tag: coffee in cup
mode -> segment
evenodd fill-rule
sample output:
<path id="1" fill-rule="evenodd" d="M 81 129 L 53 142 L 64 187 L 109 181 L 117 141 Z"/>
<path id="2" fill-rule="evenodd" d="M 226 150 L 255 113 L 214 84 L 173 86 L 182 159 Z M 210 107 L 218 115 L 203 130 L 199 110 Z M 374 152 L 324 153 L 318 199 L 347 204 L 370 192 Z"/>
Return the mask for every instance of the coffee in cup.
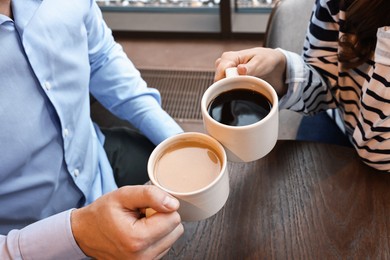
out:
<path id="1" fill-rule="evenodd" d="M 228 161 L 237 162 L 250 162 L 262 158 L 272 150 L 276 143 L 278 135 L 278 126 L 279 120 L 278 113 L 278 97 L 273 87 L 267 82 L 259 78 L 251 76 L 244 76 L 238 75 L 236 68 L 231 68 L 226 71 L 227 77 L 216 82 L 209 87 L 202 96 L 201 107 L 203 122 L 206 132 L 222 144 L 227 154 Z"/>
<path id="2" fill-rule="evenodd" d="M 208 105 L 208 112 L 213 119 L 223 124 L 234 126 L 243 126 L 253 124 L 263 119 L 268 115 L 272 108 L 272 103 L 262 94 L 256 91 L 248 89 L 231 89 L 220 94 Z"/>
<path id="3" fill-rule="evenodd" d="M 148 163 L 148 172 L 151 182 L 155 185 L 169 193 L 178 199 L 180 203 L 179 212 L 183 221 L 195 221 L 205 219 L 215 214 L 223 207 L 227 200 L 229 193 L 229 178 L 228 174 L 226 153 L 220 143 L 210 136 L 201 133 L 193 132 L 187 132 L 170 137 L 161 143 L 155 148 L 150 157 Z"/>
<path id="4" fill-rule="evenodd" d="M 157 160 L 155 164 L 155 177 L 157 182 L 162 186 L 174 192 L 192 192 L 204 188 L 215 180 L 220 174 L 222 167 L 222 162 L 217 152 L 209 145 L 200 141 L 182 140 L 184 141 L 172 145 L 165 150 Z"/>

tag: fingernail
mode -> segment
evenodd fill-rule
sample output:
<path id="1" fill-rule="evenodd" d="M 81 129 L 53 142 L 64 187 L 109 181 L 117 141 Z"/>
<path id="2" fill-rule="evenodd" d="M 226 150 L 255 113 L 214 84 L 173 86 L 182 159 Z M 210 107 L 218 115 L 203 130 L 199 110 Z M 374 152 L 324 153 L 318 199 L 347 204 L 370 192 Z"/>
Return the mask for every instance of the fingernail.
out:
<path id="1" fill-rule="evenodd" d="M 169 196 L 166 196 L 163 202 L 163 205 L 168 208 L 173 209 L 177 208 L 179 206 L 179 202 L 175 199 Z"/>

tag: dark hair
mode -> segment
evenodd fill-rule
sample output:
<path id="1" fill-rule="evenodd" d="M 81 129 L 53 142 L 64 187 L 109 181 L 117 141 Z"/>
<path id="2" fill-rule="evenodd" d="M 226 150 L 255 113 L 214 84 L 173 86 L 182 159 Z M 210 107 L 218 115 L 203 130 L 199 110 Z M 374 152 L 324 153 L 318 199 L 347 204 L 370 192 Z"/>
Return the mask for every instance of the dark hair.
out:
<path id="1" fill-rule="evenodd" d="M 370 59 L 372 54 L 375 49 L 377 39 L 376 37 L 377 29 L 381 27 L 390 25 L 390 0 L 341 0 L 341 9 L 345 11 L 345 20 L 340 29 L 345 35 L 339 39 L 339 44 L 342 50 L 339 54 L 339 60 L 345 68 L 353 68 L 358 66 Z"/>

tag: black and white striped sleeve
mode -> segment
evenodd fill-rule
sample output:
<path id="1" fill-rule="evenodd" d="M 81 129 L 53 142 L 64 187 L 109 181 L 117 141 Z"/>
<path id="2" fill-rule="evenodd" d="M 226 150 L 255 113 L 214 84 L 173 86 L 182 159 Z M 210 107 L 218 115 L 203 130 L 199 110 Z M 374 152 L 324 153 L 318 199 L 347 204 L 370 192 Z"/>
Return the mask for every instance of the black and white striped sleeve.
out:
<path id="1" fill-rule="evenodd" d="M 339 31 L 338 18 L 338 1 L 334 0 L 329 1 L 317 0 L 309 26 L 304 45 L 303 57 L 297 54 L 283 50 L 281 50 L 285 55 L 287 59 L 287 69 L 286 82 L 289 86 L 288 93 L 281 100 L 281 108 L 289 109 L 307 114 L 314 114 L 317 112 L 337 107 L 337 103 L 332 94 L 331 87 L 337 84 L 338 67 L 337 56 L 337 51 Z"/>
<path id="2" fill-rule="evenodd" d="M 369 73 L 370 79 L 363 84 L 360 108 L 360 112 L 358 116 L 358 121 L 353 133 L 353 142 L 360 156 L 368 164 L 375 168 L 385 171 L 390 171 L 390 28 L 378 28 L 377 37 L 377 42 L 374 59 L 375 64 Z"/>

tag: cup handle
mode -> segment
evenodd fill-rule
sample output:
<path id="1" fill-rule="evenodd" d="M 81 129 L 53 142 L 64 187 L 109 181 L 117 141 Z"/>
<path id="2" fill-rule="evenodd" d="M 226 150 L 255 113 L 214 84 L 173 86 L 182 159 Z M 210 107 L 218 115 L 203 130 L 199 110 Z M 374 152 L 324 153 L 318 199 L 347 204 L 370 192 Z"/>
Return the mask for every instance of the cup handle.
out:
<path id="1" fill-rule="evenodd" d="M 232 68 L 227 68 L 225 71 L 226 78 L 234 77 L 239 76 L 237 69 L 237 67 L 230 67 Z"/>
<path id="2" fill-rule="evenodd" d="M 145 214 L 146 218 L 150 217 L 156 213 L 158 212 L 151 208 L 146 208 L 145 210 Z"/>

